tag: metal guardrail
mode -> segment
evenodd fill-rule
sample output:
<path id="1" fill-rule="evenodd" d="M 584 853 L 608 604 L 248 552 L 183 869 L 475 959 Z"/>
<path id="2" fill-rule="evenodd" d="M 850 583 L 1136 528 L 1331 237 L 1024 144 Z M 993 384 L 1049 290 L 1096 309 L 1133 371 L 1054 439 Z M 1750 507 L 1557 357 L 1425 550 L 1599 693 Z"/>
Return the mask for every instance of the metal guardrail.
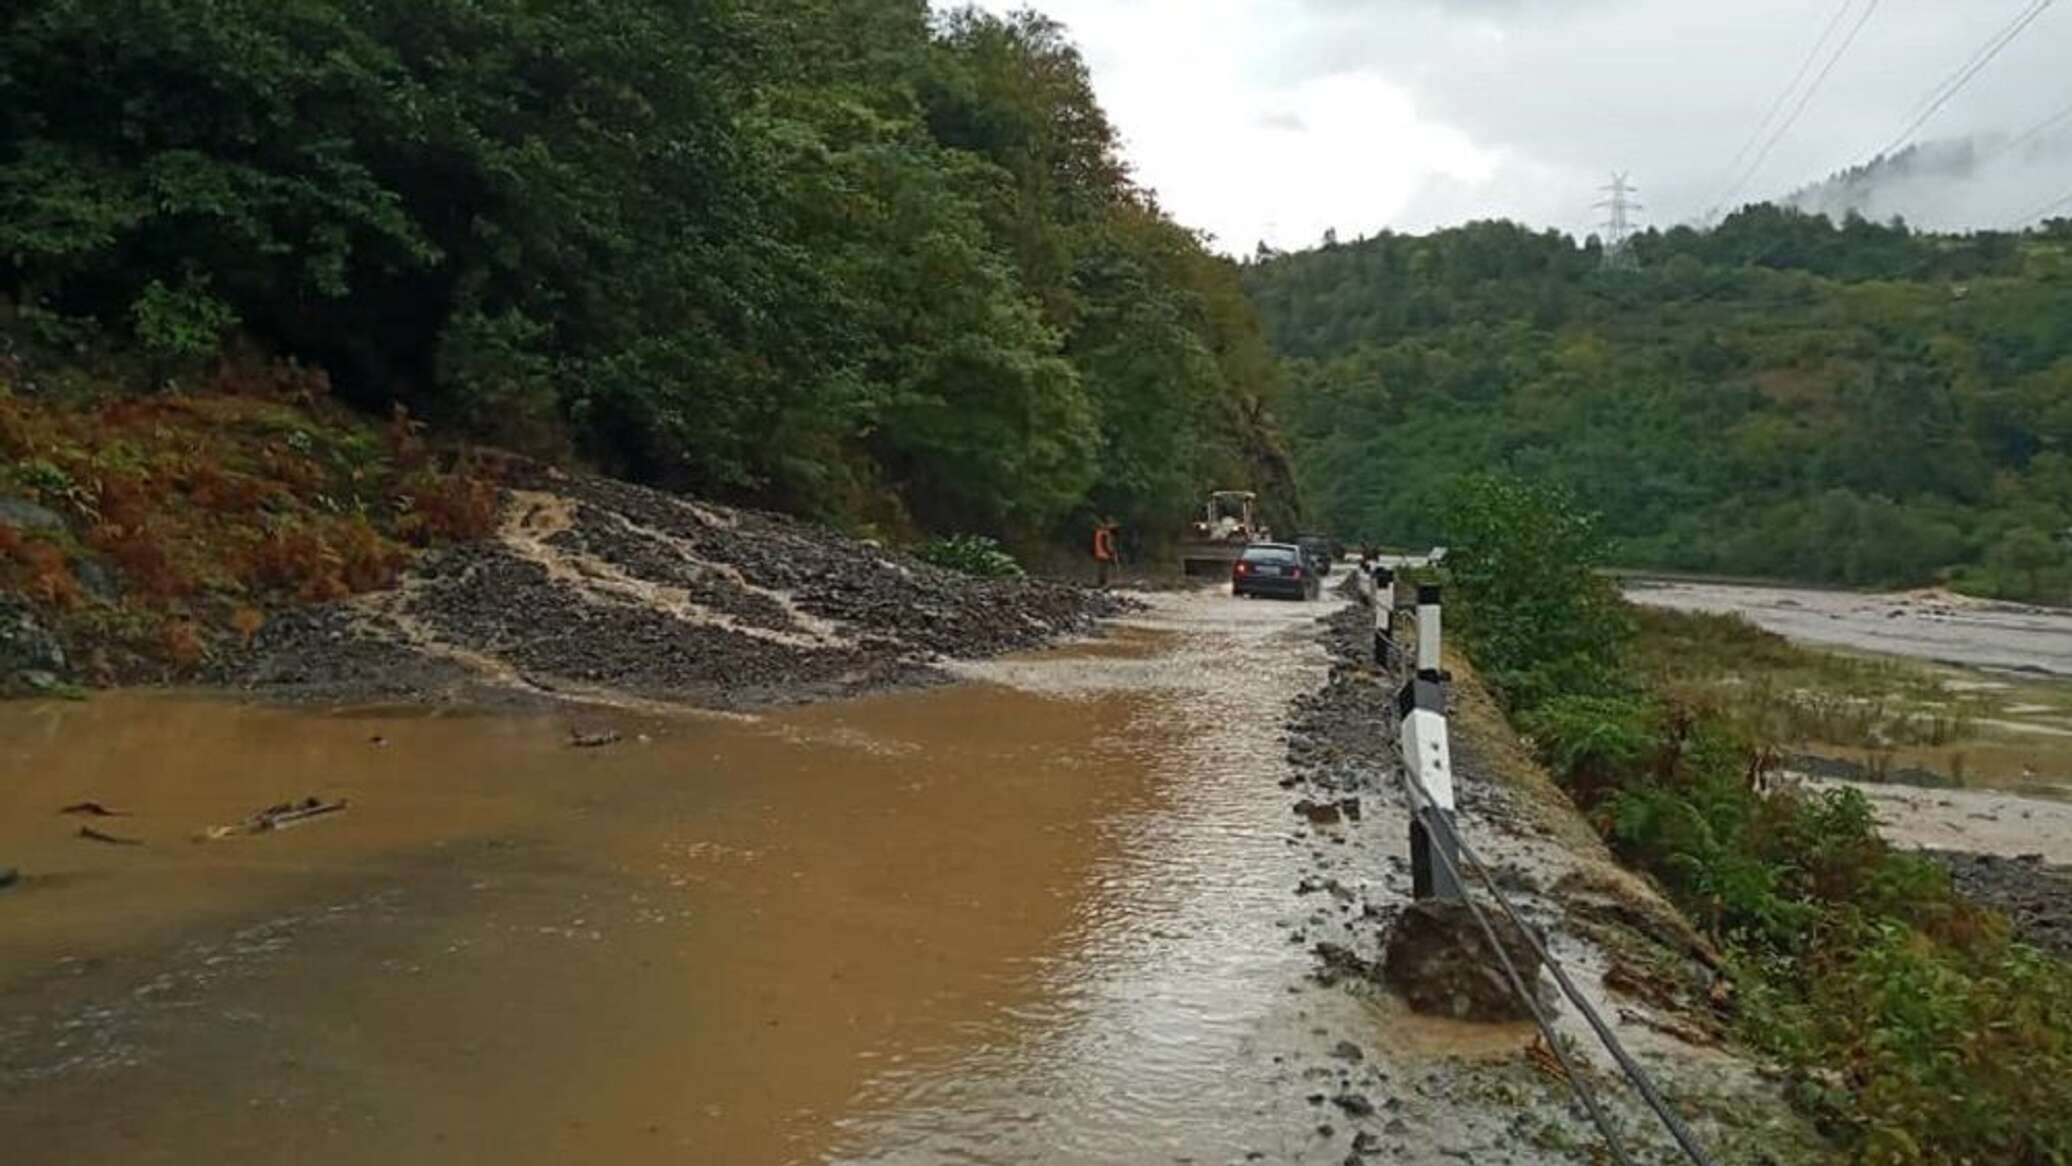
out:
<path id="1" fill-rule="evenodd" d="M 1395 581 L 1393 573 L 1381 567 L 1360 586 L 1374 611 L 1377 664 L 1395 671 L 1412 664 L 1397 703 L 1401 771 L 1411 809 L 1410 842 L 1414 897 L 1463 901 L 1496 956 L 1513 990 L 1533 1018 L 1616 1163 L 1628 1166 L 1634 1161 L 1586 1078 L 1577 1069 L 1543 1009 L 1462 876 L 1462 859 L 1473 869 L 1490 899 L 1523 935 L 1566 999 L 1576 1008 L 1646 1106 L 1656 1115 L 1686 1157 L 1697 1166 L 1713 1166 L 1713 1160 L 1560 964 L 1499 887 L 1489 867 L 1460 834 L 1456 818 L 1441 649 L 1441 589 L 1428 583 L 1417 588 L 1415 653 L 1405 651 L 1395 640 Z"/>

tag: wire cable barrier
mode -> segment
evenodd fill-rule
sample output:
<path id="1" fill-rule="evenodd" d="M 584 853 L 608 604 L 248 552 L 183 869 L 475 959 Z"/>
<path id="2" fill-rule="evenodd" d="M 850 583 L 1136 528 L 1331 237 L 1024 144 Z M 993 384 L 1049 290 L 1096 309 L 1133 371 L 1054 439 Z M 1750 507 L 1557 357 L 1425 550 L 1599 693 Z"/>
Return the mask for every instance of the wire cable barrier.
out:
<path id="1" fill-rule="evenodd" d="M 1698 1166 L 1715 1166 L 1712 1159 L 1665 1101 L 1640 1065 L 1635 1061 L 1537 935 L 1501 891 L 1488 867 L 1462 837 L 1448 813 L 1439 812 L 1436 802 L 1407 764 L 1399 767 L 1414 808 L 1429 807 L 1452 850 L 1463 856 L 1508 919 L 1523 934 L 1562 992 L 1583 1017 L 1645 1103 L 1661 1121 L 1687 1157 Z M 1542 1009 L 1508 955 L 1479 904 L 1465 894 L 1463 899 L 1499 959 L 1512 986 L 1530 1012 L 1615 1159 L 1622 1166 L 1633 1161 L 1599 1103 L 1570 1060 Z M 1446 845 L 1433 845 L 1429 852 L 1446 866 L 1456 885 L 1468 886 Z"/>

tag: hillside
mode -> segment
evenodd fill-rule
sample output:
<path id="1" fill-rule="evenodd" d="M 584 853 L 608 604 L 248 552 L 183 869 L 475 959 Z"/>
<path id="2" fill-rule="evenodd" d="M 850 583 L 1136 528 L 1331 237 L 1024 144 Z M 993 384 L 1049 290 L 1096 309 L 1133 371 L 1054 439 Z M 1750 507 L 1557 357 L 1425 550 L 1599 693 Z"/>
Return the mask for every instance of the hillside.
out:
<path id="1" fill-rule="evenodd" d="M 1420 237 L 1387 235 L 1295 254 L 1263 256 L 1244 277 L 1291 369 L 1287 422 L 1301 475 L 1323 518 L 1348 535 L 1405 543 L 1444 540 L 1444 487 L 1465 471 L 1506 468 L 1566 483 L 1603 516 L 1619 561 L 1632 565 L 1864 584 L 1922 583 L 1948 571 L 1979 591 L 2060 600 L 2072 592 L 2062 534 L 2072 521 L 2072 222 L 2024 234 L 1935 235 L 1760 206 L 1737 213 L 1712 231 L 1649 232 L 1632 241 L 1636 270 L 1606 271 L 1597 243 L 1485 222 Z"/>
<path id="2" fill-rule="evenodd" d="M 153 0 L 106 7 L 39 0 L 0 17 L 0 326 L 49 351 L 134 353 L 147 372 L 112 387 L 128 393 L 205 379 L 231 341 L 325 372 L 336 399 L 381 418 L 402 405 L 438 439 L 471 439 L 668 488 L 798 513 L 899 538 L 948 530 L 1078 546 L 1098 515 L 1163 535 L 1207 486 L 1251 486 L 1295 504 L 1269 410 L 1277 369 L 1230 263 L 1211 255 L 1132 181 L 1077 50 L 1042 16 L 932 15 L 925 0 L 755 0 L 694 6 L 643 0 L 426 5 L 409 0 L 234 0 L 202 6 Z"/>

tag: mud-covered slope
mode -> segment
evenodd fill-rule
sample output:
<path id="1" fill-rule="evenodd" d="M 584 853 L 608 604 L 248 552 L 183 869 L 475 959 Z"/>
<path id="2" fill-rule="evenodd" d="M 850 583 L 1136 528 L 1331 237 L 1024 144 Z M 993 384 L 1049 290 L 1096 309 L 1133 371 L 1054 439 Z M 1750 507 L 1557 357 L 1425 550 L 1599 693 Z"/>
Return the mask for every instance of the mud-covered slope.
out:
<path id="1" fill-rule="evenodd" d="M 480 701 L 606 695 L 643 697 L 727 708 L 845 694 L 929 677 L 935 659 L 995 655 L 1085 629 L 1126 602 L 1102 592 L 1050 582 L 973 580 L 780 516 L 705 504 L 607 479 L 521 466 L 508 477 L 500 526 L 494 538 L 428 556 L 390 590 L 275 618 L 222 669 L 222 681 L 283 695 Z"/>

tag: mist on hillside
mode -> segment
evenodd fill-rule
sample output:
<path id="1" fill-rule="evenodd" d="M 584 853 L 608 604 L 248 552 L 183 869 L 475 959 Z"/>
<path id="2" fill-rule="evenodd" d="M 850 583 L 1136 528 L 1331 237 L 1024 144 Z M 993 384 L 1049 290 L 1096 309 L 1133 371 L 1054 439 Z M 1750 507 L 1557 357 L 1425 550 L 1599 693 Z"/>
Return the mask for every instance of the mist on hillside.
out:
<path id="1" fill-rule="evenodd" d="M 1787 195 L 1785 202 L 1809 212 L 1824 213 L 1837 220 L 1851 213 L 1879 222 L 1898 217 L 1917 227 L 1938 230 L 2007 229 L 2034 225 L 2038 215 L 2055 201 L 2072 196 L 2072 116 L 2047 132 L 2020 136 L 1989 134 L 1926 142 L 1834 175 Z M 2053 210 L 2056 215 L 2072 213 L 2072 203 Z"/>

